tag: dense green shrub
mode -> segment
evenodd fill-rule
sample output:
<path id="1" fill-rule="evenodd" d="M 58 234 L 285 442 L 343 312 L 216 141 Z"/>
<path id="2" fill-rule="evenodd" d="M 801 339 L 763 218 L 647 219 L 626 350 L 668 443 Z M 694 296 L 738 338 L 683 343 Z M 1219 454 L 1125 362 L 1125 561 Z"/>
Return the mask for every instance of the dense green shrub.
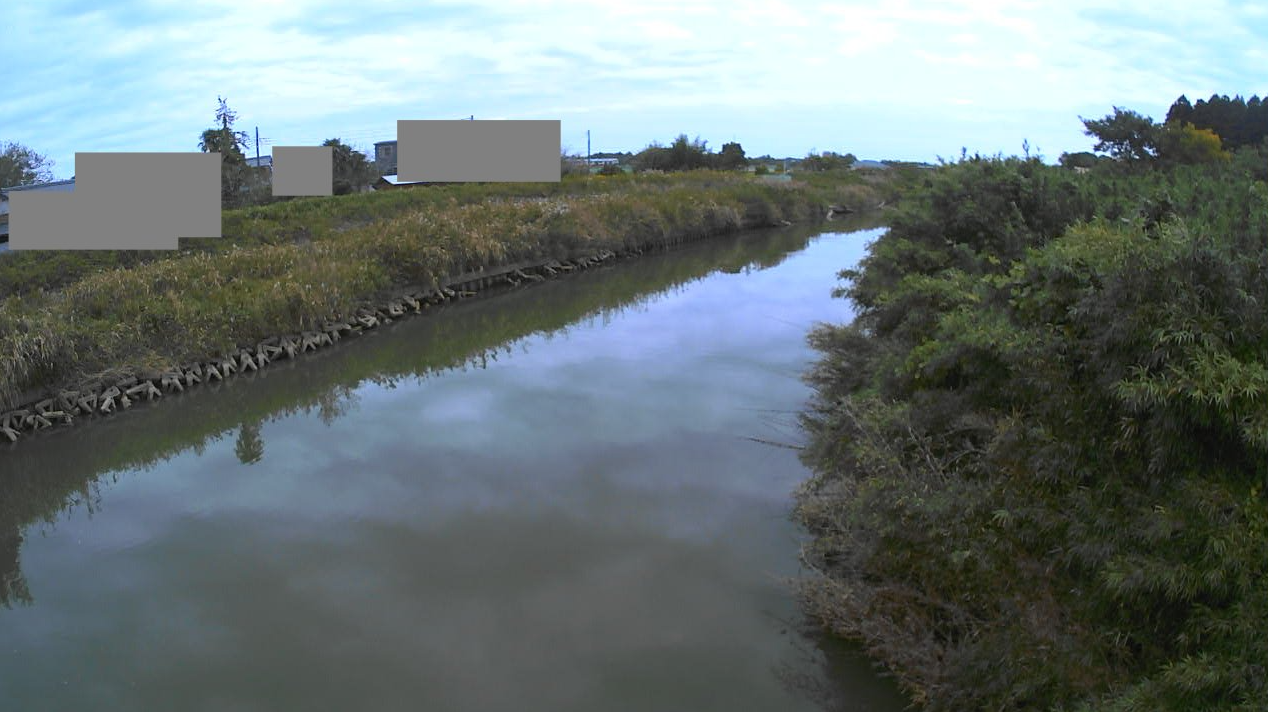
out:
<path id="1" fill-rule="evenodd" d="M 1260 276 L 1268 258 L 1268 191 L 1243 164 L 1180 167 L 1131 177 L 1108 170 L 1080 174 L 1020 159 L 973 159 L 941 167 L 903 208 L 838 294 L 854 300 L 858 316 L 852 325 L 821 327 L 810 337 L 824 357 L 807 377 L 819 394 L 803 421 L 811 437 L 804 455 L 816 474 L 799 492 L 798 516 L 815 536 L 805 561 L 824 574 L 803 589 L 808 607 L 831 629 L 862 640 L 895 670 L 915 699 L 931 710 L 997 709 L 1244 710 L 1268 708 L 1268 333 L 1268 282 Z"/>

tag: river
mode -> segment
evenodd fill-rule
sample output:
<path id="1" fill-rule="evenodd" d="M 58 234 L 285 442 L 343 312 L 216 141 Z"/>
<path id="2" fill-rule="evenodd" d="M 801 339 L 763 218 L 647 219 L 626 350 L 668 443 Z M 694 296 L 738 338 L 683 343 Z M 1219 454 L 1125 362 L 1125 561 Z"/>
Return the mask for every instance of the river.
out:
<path id="1" fill-rule="evenodd" d="M 789 519 L 790 494 L 808 474 L 788 445 L 799 441 L 794 415 L 810 394 L 798 377 L 815 357 L 803 338 L 814 322 L 850 320 L 849 302 L 829 297 L 839 270 L 854 265 L 879 232 L 836 223 L 722 238 L 451 306 L 389 325 L 303 358 L 58 432 L 42 432 L 0 449 L 0 708 L 18 710 L 804 710 L 897 711 L 906 702 L 854 649 L 806 630 L 789 587 L 802 534 Z"/>

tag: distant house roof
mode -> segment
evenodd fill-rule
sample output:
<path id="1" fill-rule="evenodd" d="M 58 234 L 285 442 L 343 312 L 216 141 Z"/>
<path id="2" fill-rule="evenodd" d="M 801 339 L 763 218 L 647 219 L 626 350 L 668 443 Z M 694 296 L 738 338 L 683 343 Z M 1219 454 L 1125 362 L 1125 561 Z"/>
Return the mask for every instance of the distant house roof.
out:
<path id="1" fill-rule="evenodd" d="M 401 181 L 396 174 L 381 176 L 375 184 L 375 188 L 391 188 L 426 184 L 422 181 Z"/>
<path id="2" fill-rule="evenodd" d="M 249 166 L 256 167 L 265 167 L 272 168 L 272 155 L 267 156 L 251 157 L 246 157 L 246 162 Z"/>
<path id="3" fill-rule="evenodd" d="M 72 177 L 71 179 L 6 187 L 0 187 L 0 195 L 6 195 L 12 192 L 19 191 L 37 190 L 44 191 L 48 190 L 57 191 L 71 191 L 74 187 L 75 179 Z"/>

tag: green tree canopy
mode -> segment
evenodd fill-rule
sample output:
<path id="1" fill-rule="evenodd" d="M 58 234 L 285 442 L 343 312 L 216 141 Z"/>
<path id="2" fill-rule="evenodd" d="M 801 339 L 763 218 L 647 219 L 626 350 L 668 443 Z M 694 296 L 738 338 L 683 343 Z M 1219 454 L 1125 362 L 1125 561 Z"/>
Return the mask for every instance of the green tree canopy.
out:
<path id="1" fill-rule="evenodd" d="M 12 142 L 6 142 L 0 146 L 0 188 L 8 187 L 52 180 L 53 177 L 50 168 L 52 164 L 46 157 L 23 145 Z"/>
<path id="2" fill-rule="evenodd" d="M 1090 168 L 1094 166 L 1098 159 L 1096 155 L 1090 152 L 1076 152 L 1074 153 L 1063 153 L 1059 158 L 1059 164 L 1064 167 L 1071 168 Z"/>
<path id="3" fill-rule="evenodd" d="M 1099 119 L 1086 119 L 1080 118 L 1085 126 L 1085 133 L 1097 139 L 1094 150 L 1108 153 L 1116 159 L 1128 161 L 1147 161 L 1155 156 L 1159 126 L 1150 118 L 1133 111 L 1114 106 L 1114 113 Z"/>
<path id="4" fill-rule="evenodd" d="M 726 170 L 732 170 L 745 167 L 748 163 L 745 152 L 740 143 L 736 142 L 728 142 L 723 145 L 721 150 L 717 157 L 716 163 L 717 167 Z"/>
<path id="5" fill-rule="evenodd" d="M 331 138 L 323 142 L 322 146 L 332 147 L 333 177 L 333 194 L 340 195 L 351 193 L 372 184 L 379 174 L 368 160 L 365 154 L 344 143 L 338 138 Z"/>
<path id="6" fill-rule="evenodd" d="M 689 141 L 686 134 L 680 134 L 669 148 L 671 164 L 673 170 L 688 170 L 705 167 L 709 164 L 707 142 L 703 141 L 698 137 L 694 140 Z"/>
<path id="7" fill-rule="evenodd" d="M 685 134 L 681 134 L 667 147 L 653 141 L 645 149 L 634 156 L 631 162 L 635 170 L 640 171 L 650 170 L 677 171 L 705 168 L 716 168 L 731 169 L 745 166 L 748 162 L 741 145 L 737 142 L 730 142 L 724 145 L 721 153 L 710 153 L 706 142 L 697 137 L 693 141 Z"/>
<path id="8" fill-rule="evenodd" d="M 1232 156 L 1222 148 L 1221 137 L 1210 129 L 1197 128 L 1191 122 L 1168 122 L 1158 133 L 1158 155 L 1160 159 L 1174 163 L 1194 164 L 1229 160 Z"/>
<path id="9" fill-rule="evenodd" d="M 849 153 L 843 155 L 829 151 L 819 153 L 809 152 L 802 163 L 804 169 L 810 171 L 824 171 L 848 168 L 856 162 L 856 157 Z"/>

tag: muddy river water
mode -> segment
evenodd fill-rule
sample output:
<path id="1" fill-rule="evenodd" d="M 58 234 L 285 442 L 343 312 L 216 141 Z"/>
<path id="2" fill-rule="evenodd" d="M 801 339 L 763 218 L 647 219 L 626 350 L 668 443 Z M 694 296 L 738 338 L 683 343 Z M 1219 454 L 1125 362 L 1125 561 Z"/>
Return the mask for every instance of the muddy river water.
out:
<path id="1" fill-rule="evenodd" d="M 59 432 L 44 432 L 0 449 L 0 710 L 809 710 L 900 710 L 904 704 L 892 685 L 851 648 L 806 632 L 790 588 L 802 534 L 789 517 L 792 491 L 808 474 L 791 448 L 800 440 L 794 415 L 810 394 L 798 377 L 814 359 L 804 335 L 818 321 L 848 321 L 851 305 L 830 295 L 840 270 L 854 265 L 879 232 L 836 223 L 717 239 L 446 307 L 341 342 L 336 347 Z"/>

